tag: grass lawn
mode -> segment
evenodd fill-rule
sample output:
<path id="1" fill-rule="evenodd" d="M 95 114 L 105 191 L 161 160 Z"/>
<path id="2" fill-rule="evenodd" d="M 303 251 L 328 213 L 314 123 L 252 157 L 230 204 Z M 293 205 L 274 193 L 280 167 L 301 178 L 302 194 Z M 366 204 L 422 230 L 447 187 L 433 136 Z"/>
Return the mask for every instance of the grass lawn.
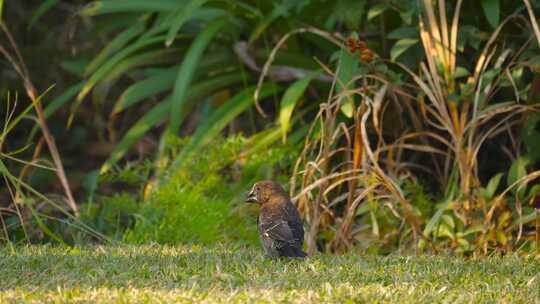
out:
<path id="1" fill-rule="evenodd" d="M 77 248 L 52 247 L 48 246 L 6 247 L 0 250 L 0 303 L 23 302 L 155 303 L 172 302 L 296 302 L 300 303 L 321 302 L 391 302 L 408 303 L 429 302 L 497 302 L 540 303 L 540 259 L 509 256 L 502 258 L 497 257 L 474 261 L 461 258 L 442 256 L 429 256 L 413 257 L 393 256 L 389 257 L 348 255 L 342 256 L 321 255 L 301 261 L 270 260 L 263 258 L 260 250 L 232 248 L 219 246 L 208 249 L 194 246 L 101 246 Z"/>

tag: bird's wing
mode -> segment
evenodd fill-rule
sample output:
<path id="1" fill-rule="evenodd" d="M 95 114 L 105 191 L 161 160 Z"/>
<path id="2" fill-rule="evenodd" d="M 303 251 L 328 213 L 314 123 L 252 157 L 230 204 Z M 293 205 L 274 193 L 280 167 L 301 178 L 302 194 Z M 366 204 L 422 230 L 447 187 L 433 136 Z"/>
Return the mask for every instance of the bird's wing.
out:
<path id="1" fill-rule="evenodd" d="M 293 237 L 299 241 L 299 245 L 303 243 L 304 235 L 304 231 L 300 216 L 295 206 L 291 203 L 286 205 L 285 212 L 287 216 L 287 222 L 291 230 Z"/>
<path id="2" fill-rule="evenodd" d="M 300 240 L 294 236 L 293 232 L 287 221 L 280 218 L 278 219 L 265 221 L 264 219 L 260 219 L 259 226 L 259 230 L 261 234 L 274 240 L 285 243 L 292 244 L 296 243 Z"/>
<path id="3" fill-rule="evenodd" d="M 302 244 L 303 243 L 304 235 L 304 231 L 302 223 L 301 224 L 300 220 L 291 220 L 287 222 L 291 230 L 293 237 L 293 238 L 297 240 L 299 244 Z"/>

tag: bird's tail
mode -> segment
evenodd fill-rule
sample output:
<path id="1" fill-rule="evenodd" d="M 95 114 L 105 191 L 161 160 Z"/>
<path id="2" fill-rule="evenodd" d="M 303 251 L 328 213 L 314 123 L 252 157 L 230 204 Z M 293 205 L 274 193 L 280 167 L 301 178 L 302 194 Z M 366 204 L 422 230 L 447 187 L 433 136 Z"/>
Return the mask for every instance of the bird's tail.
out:
<path id="1" fill-rule="evenodd" d="M 307 257 L 307 254 L 303 251 L 301 249 L 297 249 L 297 257 L 303 258 Z"/>
<path id="2" fill-rule="evenodd" d="M 292 257 L 303 258 L 307 256 L 307 254 L 300 249 L 300 248 L 292 246 L 288 246 L 283 249 L 285 249 L 282 253 L 282 255 L 288 257 Z"/>

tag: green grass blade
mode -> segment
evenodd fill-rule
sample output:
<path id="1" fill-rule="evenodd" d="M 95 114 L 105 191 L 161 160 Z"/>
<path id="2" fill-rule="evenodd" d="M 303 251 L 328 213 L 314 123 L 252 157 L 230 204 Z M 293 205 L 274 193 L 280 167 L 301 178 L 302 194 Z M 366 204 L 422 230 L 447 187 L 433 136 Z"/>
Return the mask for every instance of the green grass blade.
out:
<path id="1" fill-rule="evenodd" d="M 75 86 L 68 88 L 66 92 L 60 96 L 56 98 L 45 107 L 44 113 L 46 118 L 47 118 L 51 115 L 67 101 L 75 95 L 80 88 Z M 26 142 L 29 144 L 33 139 L 35 135 L 38 131 L 40 129 L 38 124 L 35 124 L 30 131 L 27 137 Z M 36 102 L 40 102 L 45 93 L 47 93 L 54 86 L 51 86 L 46 92 L 42 94 L 37 98 Z M 78 84 L 82 86 L 82 83 Z"/>
<path id="2" fill-rule="evenodd" d="M 251 155 L 259 152 L 267 148 L 271 145 L 278 141 L 281 136 L 281 127 L 277 127 L 263 131 L 249 139 L 252 144 L 249 150 L 248 149 L 243 155 Z M 300 140 L 304 140 L 310 126 L 307 124 L 299 128 L 294 131 L 291 135 L 289 139 L 289 143 L 296 143 L 300 141 Z"/>
<path id="3" fill-rule="evenodd" d="M 38 191 L 28 184 L 23 181 L 19 179 L 10 172 L 5 164 L 4 164 L 0 158 L 0 175 L 4 175 L 15 187 L 24 189 L 29 193 L 30 193 L 38 198 L 42 201 L 47 203 L 53 207 L 61 213 L 67 218 L 73 220 L 79 227 L 77 228 L 82 231 L 90 234 L 104 241 L 108 241 L 108 238 L 99 232 L 90 227 L 81 221 L 72 214 L 56 203 Z M 38 223 L 41 228 L 52 238 L 53 238 L 61 243 L 64 243 L 60 236 L 58 236 L 51 231 L 42 223 Z M 39 213 L 35 213 L 33 206 L 29 205 L 29 209 L 30 208 L 34 216 L 39 216 Z M 41 220 L 41 218 L 37 217 L 36 220 Z"/>
<path id="4" fill-rule="evenodd" d="M 337 75 L 338 79 L 337 88 L 338 94 L 348 90 L 352 88 L 351 80 L 357 75 L 359 69 L 358 66 L 358 59 L 354 55 L 349 53 L 348 50 L 342 49 L 340 52 L 340 57 Z M 346 96 L 341 99 L 341 110 L 344 115 L 350 118 L 353 116 L 354 100 L 352 96 Z"/>
<path id="5" fill-rule="evenodd" d="M 172 68 L 155 74 L 155 75 L 147 78 L 132 85 L 125 90 L 115 104 L 112 111 L 113 115 L 117 114 L 147 98 L 164 91 L 172 87 L 174 83 L 174 78 L 178 72 L 178 68 Z"/>
<path id="6" fill-rule="evenodd" d="M 178 74 L 180 64 L 179 64 L 171 68 L 158 71 L 153 73 L 153 75 L 130 86 L 124 91 L 114 106 L 112 112 L 113 115 L 121 112 L 127 108 L 149 97 L 172 88 L 174 84 L 175 78 Z M 197 70 L 197 74 L 207 74 L 212 71 L 218 70 L 224 68 L 224 62 L 232 62 L 234 59 L 229 52 L 213 52 L 205 61 L 200 64 Z M 225 77 L 231 77 L 228 73 Z M 196 87 L 200 84 L 198 83 L 195 87 Z"/>
<path id="7" fill-rule="evenodd" d="M 109 74 L 110 71 L 120 62 L 125 58 L 140 49 L 146 46 L 165 40 L 165 36 L 159 36 L 139 41 L 128 47 L 119 52 L 106 62 L 89 78 L 81 89 L 77 96 L 75 101 L 74 108 L 78 107 L 82 101 L 97 83 Z"/>
<path id="8" fill-rule="evenodd" d="M 482 0 L 482 6 L 484 13 L 485 16 L 489 23 L 495 30 L 499 24 L 500 16 L 500 0 Z"/>
<path id="9" fill-rule="evenodd" d="M 251 43 L 255 41 L 259 38 L 261 34 L 265 32 L 270 25 L 277 19 L 280 17 L 285 16 L 289 13 L 288 10 L 288 6 L 285 1 L 281 4 L 276 5 L 272 11 L 260 21 L 260 22 L 254 29 L 250 35 L 248 42 Z"/>
<path id="10" fill-rule="evenodd" d="M 106 82 L 119 77 L 123 75 L 132 69 L 147 66 L 154 67 L 152 66 L 163 64 L 169 64 L 175 60 L 181 53 L 181 50 L 176 48 L 172 49 L 163 49 L 151 50 L 147 52 L 142 53 L 131 56 L 123 60 L 114 67 L 109 73 L 102 81 Z"/>
<path id="11" fill-rule="evenodd" d="M 204 4 L 208 0 L 191 0 L 186 6 L 179 8 L 177 13 L 175 16 L 174 20 L 171 25 L 168 32 L 167 37 L 165 44 L 168 48 L 172 44 L 177 34 L 186 21 L 193 17 L 194 12 Z"/>
<path id="12" fill-rule="evenodd" d="M 4 142 L 5 141 L 7 136 L 15 127 L 36 105 L 41 102 L 44 97 L 54 88 L 54 85 L 52 85 L 35 99 L 35 101 L 27 106 L 23 111 L 18 113 L 16 117 L 11 119 L 12 120 L 6 120 L 4 123 L 4 128 L 2 129 L 2 133 L 0 136 L 0 143 Z"/>
<path id="13" fill-rule="evenodd" d="M 279 140 L 281 136 L 281 129 L 278 125 L 274 127 L 265 129 L 255 134 L 248 138 L 246 142 L 246 146 L 250 147 L 243 155 L 249 155 L 257 152 L 271 144 Z"/>
<path id="14" fill-rule="evenodd" d="M 44 114 L 47 119 L 67 102 L 71 99 L 75 97 L 75 96 L 83 86 L 85 82 L 81 82 L 67 88 L 62 95 L 59 96 L 55 98 L 50 102 L 47 105 L 44 110 Z"/>
<path id="15" fill-rule="evenodd" d="M 290 127 L 290 122 L 293 111 L 296 105 L 300 99 L 303 95 L 309 84 L 316 74 L 311 74 L 302 79 L 296 81 L 287 89 L 282 98 L 280 106 L 279 119 L 279 123 L 281 127 L 281 133 L 284 143 L 286 140 L 287 133 Z"/>
<path id="16" fill-rule="evenodd" d="M 144 80 L 136 83 L 129 87 L 120 97 L 113 109 L 113 114 L 117 114 L 147 98 L 154 95 L 165 91 L 172 87 L 174 81 L 174 77 L 177 73 L 177 69 L 171 69 L 159 73 Z M 214 87 L 218 87 L 223 80 L 225 84 L 234 84 L 240 77 L 236 73 L 232 74 L 221 75 L 206 81 L 195 84 L 189 92 L 189 98 L 207 93 L 210 93 L 210 90 L 214 90 Z M 226 81 L 230 78 L 234 81 Z"/>
<path id="17" fill-rule="evenodd" d="M 430 237 L 431 233 L 436 229 L 444 212 L 448 210 L 451 206 L 451 202 L 452 201 L 448 200 L 437 206 L 437 210 L 434 215 L 430 218 L 424 229 L 423 233 L 425 237 Z"/>
<path id="18" fill-rule="evenodd" d="M 128 47 L 119 52 L 110 59 L 103 64 L 95 73 L 93 73 L 77 96 L 77 101 L 79 102 L 88 94 L 95 84 L 108 75 L 109 72 L 120 62 L 125 58 L 142 48 L 147 46 L 164 40 L 166 36 L 160 36 L 151 38 L 139 41 Z"/>
<path id="19" fill-rule="evenodd" d="M 170 101 L 165 100 L 155 106 L 134 124 L 128 131 L 119 143 L 115 145 L 115 146 L 109 157 L 100 169 L 101 174 L 107 171 L 126 154 L 129 148 L 151 128 L 161 121 L 166 118 L 170 107 Z"/>
<path id="20" fill-rule="evenodd" d="M 46 90 L 31 104 L 30 104 L 21 112 L 14 118 L 6 119 L 0 135 L 0 143 L 6 141 L 6 138 L 11 130 L 16 127 L 23 118 L 35 107 L 37 103 L 41 102 L 42 98 L 55 86 L 53 85 Z M 35 124 L 29 134 L 27 138 L 27 146 L 31 142 L 34 136 L 39 129 L 39 125 Z M 23 149 L 25 148 L 20 148 Z"/>
<path id="21" fill-rule="evenodd" d="M 220 133 L 222 129 L 241 113 L 247 110 L 253 104 L 253 94 L 255 90 L 255 87 L 250 87 L 237 94 L 214 112 L 204 121 L 200 125 L 189 142 L 186 146 L 173 162 L 172 168 L 176 168 L 181 165 L 184 158 L 192 153 L 202 146 L 207 144 Z M 275 87 L 271 84 L 264 84 L 261 89 L 261 99 L 275 92 Z"/>
<path id="22" fill-rule="evenodd" d="M 154 76 L 135 84 L 126 90 L 115 105 L 113 109 L 113 114 L 116 114 L 130 107 L 151 96 L 164 91 L 172 87 L 173 81 L 171 78 L 166 78 L 171 74 L 171 70 L 155 76 Z M 215 77 L 208 80 L 196 83 L 189 92 L 188 98 L 209 94 L 217 89 L 226 87 L 233 84 L 240 83 L 243 79 L 241 73 L 234 72 Z M 176 71 L 174 71 L 174 75 L 176 75 Z"/>
<path id="23" fill-rule="evenodd" d="M 118 144 L 116 144 L 109 158 L 102 167 L 101 172 L 103 173 L 107 171 L 126 154 L 129 148 L 152 127 L 167 117 L 168 116 L 172 99 L 169 97 L 164 100 L 156 106 L 136 122 L 128 131 Z M 192 99 L 200 96 L 207 95 L 218 89 L 227 87 L 237 83 L 241 83 L 243 79 L 242 75 L 238 73 L 229 73 L 231 74 L 221 75 L 209 80 L 194 85 L 190 91 L 190 98 Z"/>
<path id="24" fill-rule="evenodd" d="M 180 53 L 179 49 L 158 49 L 154 51 L 150 51 L 132 56 L 123 60 L 123 61 L 117 64 L 109 73 L 95 88 L 93 92 L 93 101 L 98 104 L 104 101 L 110 89 L 116 82 L 119 78 L 130 70 L 140 67 L 148 65 L 152 66 L 164 63 L 173 63 Z"/>
<path id="25" fill-rule="evenodd" d="M 32 205 L 26 204 L 31 212 L 38 225 L 43 231 L 48 236 L 62 244 L 66 245 L 62 239 L 57 235 L 50 231 L 47 226 L 43 224 L 41 218 Z M 0 173 L 3 177 L 17 188 L 21 185 L 24 187 L 25 184 L 12 174 L 2 160 L 0 158 Z M 30 189 L 37 192 L 37 191 L 32 188 Z"/>
<path id="26" fill-rule="evenodd" d="M 391 50 L 390 55 L 392 61 L 396 61 L 397 58 L 404 53 L 413 46 L 418 44 L 419 40 L 420 39 L 412 38 L 403 38 L 405 39 L 398 40 L 394 45 Z"/>
<path id="27" fill-rule="evenodd" d="M 173 134 L 177 134 L 181 125 L 186 98 L 188 95 L 188 88 L 196 71 L 195 71 L 202 54 L 212 39 L 217 33 L 226 23 L 226 19 L 219 19 L 209 24 L 195 39 L 191 45 L 183 61 L 176 80 L 172 96 L 173 102 L 171 106 L 169 128 L 169 132 Z"/>
<path id="28" fill-rule="evenodd" d="M 48 11 L 58 3 L 58 0 L 44 0 L 42 4 L 37 7 L 32 14 L 28 23 L 27 29 L 32 29 L 38 20 Z"/>
<path id="29" fill-rule="evenodd" d="M 81 14 L 92 16 L 111 13 L 130 12 L 169 12 L 179 8 L 177 7 L 183 3 L 181 1 L 171 0 L 105 0 L 101 1 L 96 1 L 91 3 L 81 11 Z"/>
<path id="30" fill-rule="evenodd" d="M 159 13 L 153 22 L 152 26 L 143 33 L 137 40 L 144 40 L 159 34 L 165 34 L 168 29 L 169 29 L 171 25 L 174 20 L 174 11 L 170 11 L 172 12 L 167 12 Z"/>
<path id="31" fill-rule="evenodd" d="M 123 47 L 131 40 L 138 35 L 143 32 L 144 28 L 144 23 L 141 21 L 128 28 L 119 34 L 102 50 L 99 53 L 87 66 L 85 70 L 84 75 L 86 77 L 96 70 L 111 54 L 116 51 Z"/>
<path id="32" fill-rule="evenodd" d="M 169 12 L 160 13 L 156 19 L 155 24 L 147 31 L 142 35 L 140 39 L 146 39 L 155 35 L 162 33 L 168 33 L 171 28 L 177 20 L 178 11 L 179 11 L 185 8 L 183 6 Z M 207 8 L 202 7 L 195 10 L 189 15 L 189 20 L 196 20 L 204 23 L 208 23 L 221 17 L 227 16 L 227 12 L 221 9 Z"/>

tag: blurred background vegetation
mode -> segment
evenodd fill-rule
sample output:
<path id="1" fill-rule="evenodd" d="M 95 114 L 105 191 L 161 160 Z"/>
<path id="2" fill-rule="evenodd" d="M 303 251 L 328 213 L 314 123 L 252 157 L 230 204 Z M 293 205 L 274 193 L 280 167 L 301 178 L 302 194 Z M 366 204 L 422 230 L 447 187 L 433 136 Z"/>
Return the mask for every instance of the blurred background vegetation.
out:
<path id="1" fill-rule="evenodd" d="M 306 244 L 308 252 L 456 252 L 472 256 L 508 251 L 539 252 L 540 234 L 540 53 L 540 1 L 462 0 L 214 1 L 204 0 L 0 1 L 2 22 L 0 82 L 2 129 L 0 140 L 0 199 L 1 241 L 6 242 L 50 242 L 72 244 L 119 241 L 134 243 L 192 243 L 237 242 L 250 246 L 258 244 L 255 221 L 257 209 L 243 204 L 244 192 L 258 179 L 276 179 L 286 187 L 302 215 L 306 229 Z"/>

